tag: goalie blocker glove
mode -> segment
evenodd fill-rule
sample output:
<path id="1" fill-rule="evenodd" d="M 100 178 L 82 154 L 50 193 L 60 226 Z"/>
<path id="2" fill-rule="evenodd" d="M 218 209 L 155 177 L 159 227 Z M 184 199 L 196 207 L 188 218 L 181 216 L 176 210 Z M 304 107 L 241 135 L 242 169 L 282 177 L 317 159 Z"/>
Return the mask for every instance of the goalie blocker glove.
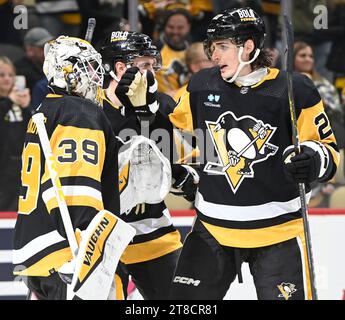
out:
<path id="1" fill-rule="evenodd" d="M 284 170 L 287 177 L 291 180 L 298 183 L 311 183 L 317 180 L 321 182 L 327 181 L 331 170 L 329 153 L 324 145 L 316 141 L 306 141 L 301 144 L 301 152 L 297 155 L 295 154 L 294 147 L 292 145 L 286 148 L 283 153 Z"/>
<path id="2" fill-rule="evenodd" d="M 171 164 L 172 171 L 173 183 L 171 193 L 176 195 L 183 196 L 187 200 L 191 202 L 195 200 L 195 196 L 199 181 L 199 176 L 196 170 L 190 166 L 177 164 Z"/>
<path id="3" fill-rule="evenodd" d="M 125 73 L 119 82 L 115 92 L 116 95 L 120 101 L 129 113 L 135 112 L 134 113 L 139 116 L 149 116 L 156 113 L 159 107 L 157 99 L 157 89 L 158 87 L 157 82 L 152 72 L 148 70 L 141 74 L 138 67 L 132 67 L 127 69 Z"/>

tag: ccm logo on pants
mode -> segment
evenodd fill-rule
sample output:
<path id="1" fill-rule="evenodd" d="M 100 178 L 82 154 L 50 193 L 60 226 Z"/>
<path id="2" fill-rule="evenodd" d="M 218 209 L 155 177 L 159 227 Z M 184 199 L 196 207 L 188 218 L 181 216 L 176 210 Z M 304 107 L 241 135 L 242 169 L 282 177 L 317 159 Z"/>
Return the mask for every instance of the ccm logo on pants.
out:
<path id="1" fill-rule="evenodd" d="M 199 280 L 195 280 L 191 278 L 176 276 L 175 277 L 173 281 L 174 283 L 178 283 L 190 285 L 191 284 L 195 286 L 198 286 L 199 285 L 201 281 Z"/>

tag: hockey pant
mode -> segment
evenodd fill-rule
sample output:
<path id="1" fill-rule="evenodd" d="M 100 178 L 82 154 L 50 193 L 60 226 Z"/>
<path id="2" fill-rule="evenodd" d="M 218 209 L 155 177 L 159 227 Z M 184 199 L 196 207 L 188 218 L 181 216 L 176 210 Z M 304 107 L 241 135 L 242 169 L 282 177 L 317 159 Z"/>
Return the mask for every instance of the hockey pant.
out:
<path id="1" fill-rule="evenodd" d="M 223 299 L 233 281 L 240 272 L 241 262 L 248 262 L 251 274 L 253 278 L 258 300 L 302 300 L 311 298 L 309 274 L 306 268 L 307 264 L 305 257 L 306 250 L 303 236 L 265 247 L 253 248 L 235 248 L 220 245 L 197 218 L 191 233 L 187 237 L 184 243 L 173 280 L 170 298 L 187 300 L 206 299 L 219 300 Z"/>
<path id="2" fill-rule="evenodd" d="M 140 293 L 145 300 L 167 300 L 169 296 L 169 292 L 174 272 L 181 249 L 179 249 L 155 259 L 143 262 L 126 265 L 127 270 Z"/>

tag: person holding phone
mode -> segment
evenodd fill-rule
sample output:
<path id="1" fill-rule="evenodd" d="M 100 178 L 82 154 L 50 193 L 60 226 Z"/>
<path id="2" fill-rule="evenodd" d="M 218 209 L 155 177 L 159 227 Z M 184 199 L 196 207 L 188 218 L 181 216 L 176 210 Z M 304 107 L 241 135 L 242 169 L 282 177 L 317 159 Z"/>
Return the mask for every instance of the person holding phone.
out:
<path id="1" fill-rule="evenodd" d="M 15 69 L 11 61 L 6 57 L 0 57 L 0 211 L 16 211 L 19 192 L 21 164 L 21 154 L 25 132 L 29 118 L 31 114 L 30 109 L 30 96 L 29 89 L 25 88 L 25 78 L 22 77 L 16 78 L 16 74 Z"/>

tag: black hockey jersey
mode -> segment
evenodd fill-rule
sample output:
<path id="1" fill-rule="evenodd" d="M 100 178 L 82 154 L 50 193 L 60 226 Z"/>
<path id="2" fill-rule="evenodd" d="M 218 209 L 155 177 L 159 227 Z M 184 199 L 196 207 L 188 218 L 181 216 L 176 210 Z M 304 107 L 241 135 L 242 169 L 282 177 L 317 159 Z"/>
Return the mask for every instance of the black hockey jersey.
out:
<path id="1" fill-rule="evenodd" d="M 161 203 L 155 204 L 142 203 L 133 208 L 128 214 L 122 214 L 121 219 L 128 223 L 136 229 L 137 233 L 133 240 L 126 249 L 120 260 L 126 264 L 143 262 L 157 258 L 174 251 L 181 247 L 180 235 L 173 225 L 168 208 L 165 205 L 164 200 Z M 155 117 L 154 121 L 151 120 L 148 126 L 143 122 L 139 122 L 135 115 L 125 116 L 124 110 L 120 107 L 113 105 L 103 91 L 103 108 L 107 116 L 111 123 L 114 133 L 124 142 L 129 141 L 133 135 L 143 135 L 155 141 L 162 152 L 168 158 L 174 159 L 178 158 L 177 151 L 173 142 L 173 127 L 167 116 L 173 109 L 175 103 L 170 97 L 162 93 L 158 94 L 158 99 L 160 104 L 160 108 Z M 119 188 L 121 193 L 121 182 Z"/>
<path id="2" fill-rule="evenodd" d="M 173 112 L 169 116 L 171 121 L 179 128 L 195 133 L 198 138 L 202 171 L 195 203 L 198 215 L 205 226 L 221 244 L 236 247 L 260 247 L 284 241 L 303 233 L 303 226 L 300 211 L 301 207 L 297 185 L 287 180 L 283 172 L 282 153 L 292 143 L 290 115 L 287 95 L 286 74 L 276 69 L 268 69 L 268 74 L 257 84 L 251 87 L 241 87 L 226 82 L 222 79 L 218 68 L 204 69 L 193 76 L 186 90 Z M 325 160 L 328 164 L 327 170 L 320 180 L 325 181 L 334 175 L 339 159 L 338 151 L 335 139 L 319 95 L 311 80 L 300 74 L 294 74 L 293 78 L 295 102 L 298 122 L 298 128 L 300 141 L 315 140 L 325 151 Z M 260 136 L 257 131 L 257 127 L 264 127 L 266 131 L 265 136 Z M 307 185 L 307 193 L 311 189 Z"/>
<path id="3" fill-rule="evenodd" d="M 102 109 L 85 99 L 74 96 L 55 94 L 48 94 L 46 98 L 36 112 L 43 112 L 46 119 L 46 127 L 52 150 L 56 160 L 57 170 L 74 229 L 85 230 L 92 219 L 100 210 L 106 209 L 115 214 L 119 212 L 119 207 L 117 153 L 117 143 L 111 127 Z M 22 183 L 20 194 L 18 216 L 15 228 L 13 258 L 16 274 L 36 276 L 47 276 L 72 258 L 58 206 L 43 153 L 41 149 L 36 127 L 30 119 L 27 130 L 22 157 L 23 166 L 21 179 Z"/>

